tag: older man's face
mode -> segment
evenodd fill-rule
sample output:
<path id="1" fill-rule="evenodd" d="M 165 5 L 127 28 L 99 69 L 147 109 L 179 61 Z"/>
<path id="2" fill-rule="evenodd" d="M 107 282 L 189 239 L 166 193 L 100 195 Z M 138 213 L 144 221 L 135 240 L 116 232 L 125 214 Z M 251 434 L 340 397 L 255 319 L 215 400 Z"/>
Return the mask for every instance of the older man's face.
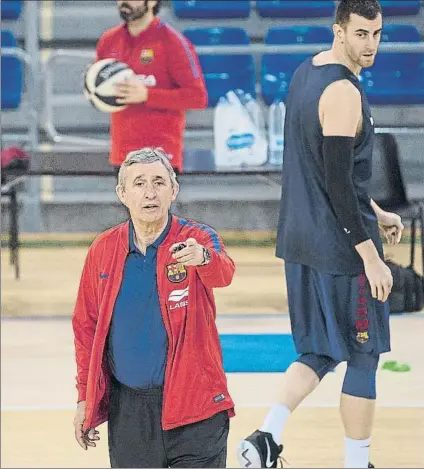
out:
<path id="1" fill-rule="evenodd" d="M 178 186 L 174 187 L 172 185 L 169 173 L 165 167 L 161 162 L 157 161 L 152 163 L 136 163 L 125 168 L 125 172 L 124 187 L 118 185 L 117 190 L 117 194 L 121 201 L 129 210 L 132 219 L 147 223 L 154 223 L 166 218 L 171 205 L 176 198 L 178 191 Z"/>

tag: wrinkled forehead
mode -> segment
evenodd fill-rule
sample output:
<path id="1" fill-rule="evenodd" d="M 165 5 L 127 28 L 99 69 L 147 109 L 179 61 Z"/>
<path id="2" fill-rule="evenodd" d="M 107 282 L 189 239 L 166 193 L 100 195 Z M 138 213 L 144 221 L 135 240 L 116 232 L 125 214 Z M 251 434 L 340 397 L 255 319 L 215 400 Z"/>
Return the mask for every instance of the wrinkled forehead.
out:
<path id="1" fill-rule="evenodd" d="M 159 161 L 157 161 L 150 163 L 135 163 L 125 168 L 126 176 L 128 181 L 133 181 L 137 179 L 147 180 L 162 179 L 166 181 L 170 181 L 170 176 L 165 166 Z"/>
<path id="2" fill-rule="evenodd" d="M 364 17 L 360 16 L 356 14 L 351 14 L 348 22 L 346 26 L 349 31 L 355 31 L 359 30 L 366 31 L 372 34 L 381 29 L 382 27 L 382 15 L 378 14 L 376 18 L 372 20 L 370 20 Z"/>

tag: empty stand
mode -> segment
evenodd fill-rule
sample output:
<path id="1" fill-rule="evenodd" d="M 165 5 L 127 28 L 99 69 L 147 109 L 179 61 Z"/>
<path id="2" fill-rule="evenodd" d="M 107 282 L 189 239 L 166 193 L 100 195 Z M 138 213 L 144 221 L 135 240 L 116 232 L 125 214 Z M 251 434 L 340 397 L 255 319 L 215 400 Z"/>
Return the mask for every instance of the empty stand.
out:
<path id="1" fill-rule="evenodd" d="M 20 59 L 15 56 L 7 56 L 2 53 L 1 58 L 1 108 L 9 110 L 19 108 L 21 103 L 23 88 L 23 67 Z M 17 48 L 17 41 L 12 32 L 1 30 L 1 42 L 2 48 Z"/>
<path id="2" fill-rule="evenodd" d="M 22 0 L 3 0 L 0 2 L 1 6 L 1 20 L 16 20 L 20 17 L 22 10 Z"/>
<path id="3" fill-rule="evenodd" d="M 265 44 L 304 44 L 327 43 L 331 44 L 333 40 L 333 32 L 329 27 L 323 26 L 316 26 L 287 26 L 273 27 L 269 29 L 265 37 Z"/>
<path id="4" fill-rule="evenodd" d="M 385 16 L 390 16 L 413 15 L 417 15 L 420 10 L 420 0 L 382 0 L 380 3 L 382 7 L 384 17 Z"/>
<path id="5" fill-rule="evenodd" d="M 393 24 L 383 25 L 383 29 L 381 37 L 382 42 L 421 42 L 421 37 L 420 33 L 417 28 L 413 25 L 409 25 L 403 24 L 399 25 Z"/>
<path id="6" fill-rule="evenodd" d="M 322 1 L 286 0 L 257 0 L 256 7 L 258 14 L 263 17 L 268 17 L 272 18 L 277 17 L 295 18 L 314 17 L 328 17 L 333 15 L 335 10 L 335 1 Z"/>
<path id="7" fill-rule="evenodd" d="M 173 0 L 172 4 L 175 15 L 179 18 L 189 18 L 193 19 L 198 18 L 219 18 L 223 19 L 228 18 L 247 18 L 250 14 L 250 0 L 191 0 L 185 1 L 177 0 Z"/>
<path id="8" fill-rule="evenodd" d="M 362 70 L 362 82 L 370 103 L 376 105 L 393 105 L 424 104 L 424 53 L 381 53 L 377 55 L 374 65 L 371 68 Z"/>
<path id="9" fill-rule="evenodd" d="M 420 104 L 424 103 L 424 53 L 412 53 L 406 52 L 396 53 L 380 52 L 377 56 L 373 67 L 363 70 L 361 74 L 361 79 L 371 104 L 380 105 L 397 105 Z M 384 25 L 382 35 L 381 42 L 421 42 L 421 36 L 417 28 L 413 25 L 395 24 Z"/>
<path id="10" fill-rule="evenodd" d="M 262 60 L 261 80 L 262 96 L 265 103 L 269 105 L 277 98 L 285 100 L 289 85 L 293 74 L 299 65 L 312 54 L 264 54 Z M 291 27 L 281 27 L 271 28 L 268 32 L 265 38 L 265 44 L 278 45 L 302 43 L 331 43 L 333 39 L 332 31 L 328 28 L 319 26 L 295 26 Z"/>
<path id="11" fill-rule="evenodd" d="M 200 54 L 199 58 L 207 87 L 208 93 L 208 106 L 212 107 L 216 105 L 220 97 L 224 96 L 229 90 L 236 89 L 241 89 L 246 92 L 256 95 L 255 86 L 256 81 L 254 63 L 252 55 L 247 54 L 239 55 L 210 55 Z M 250 44 L 250 40 L 245 30 L 233 27 L 222 27 L 218 28 L 191 28 L 184 31 L 184 35 L 194 44 L 199 46 L 214 45 L 246 45 Z"/>

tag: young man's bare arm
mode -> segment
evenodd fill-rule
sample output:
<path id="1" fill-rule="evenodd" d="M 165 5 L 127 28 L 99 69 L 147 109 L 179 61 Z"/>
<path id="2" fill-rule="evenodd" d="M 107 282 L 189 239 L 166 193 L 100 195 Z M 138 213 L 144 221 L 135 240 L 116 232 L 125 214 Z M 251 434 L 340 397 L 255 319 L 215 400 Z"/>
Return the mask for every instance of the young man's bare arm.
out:
<path id="1" fill-rule="evenodd" d="M 367 232 L 362 219 L 352 177 L 353 169 L 353 158 L 354 140 L 361 122 L 362 106 L 360 93 L 354 85 L 346 79 L 332 83 L 325 91 L 321 97 L 319 109 L 324 138 L 323 150 L 326 185 L 327 191 L 334 210 L 347 235 L 362 257 L 373 258 L 379 255 Z"/>
<path id="2" fill-rule="evenodd" d="M 362 109 L 361 95 L 354 85 L 347 80 L 332 83 L 324 92 L 320 101 L 319 112 L 324 136 L 323 151 L 324 167 L 327 192 L 336 215 L 344 230 L 364 262 L 365 271 L 371 287 L 372 295 L 382 301 L 386 300 L 391 289 L 392 281 L 390 271 L 380 258 L 377 250 L 364 225 L 359 207 L 359 203 L 353 183 L 354 147 L 355 138 L 358 128 L 361 123 Z"/>

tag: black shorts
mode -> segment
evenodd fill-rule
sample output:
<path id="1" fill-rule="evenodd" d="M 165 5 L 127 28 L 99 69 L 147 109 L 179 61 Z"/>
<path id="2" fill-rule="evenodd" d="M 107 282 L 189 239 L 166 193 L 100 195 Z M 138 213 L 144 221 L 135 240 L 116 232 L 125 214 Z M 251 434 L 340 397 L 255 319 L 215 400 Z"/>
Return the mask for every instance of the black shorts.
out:
<path id="1" fill-rule="evenodd" d="M 169 430 L 163 430 L 161 426 L 162 402 L 162 388 L 156 388 L 144 390 L 135 390 L 114 381 L 112 383 L 108 425 L 109 451 L 111 467 L 132 468 L 152 467 L 211 468 L 226 468 L 227 442 L 229 430 L 229 419 L 227 411 L 220 412 L 208 419 L 199 422 Z"/>
<path id="2" fill-rule="evenodd" d="M 384 303 L 372 298 L 369 283 L 364 273 L 356 276 L 325 274 L 305 265 L 285 263 L 290 318 L 294 342 L 298 353 L 311 353 L 330 357 L 337 361 L 347 361 L 356 353 L 365 353 L 377 356 L 390 350 L 389 311 L 388 302 Z"/>

